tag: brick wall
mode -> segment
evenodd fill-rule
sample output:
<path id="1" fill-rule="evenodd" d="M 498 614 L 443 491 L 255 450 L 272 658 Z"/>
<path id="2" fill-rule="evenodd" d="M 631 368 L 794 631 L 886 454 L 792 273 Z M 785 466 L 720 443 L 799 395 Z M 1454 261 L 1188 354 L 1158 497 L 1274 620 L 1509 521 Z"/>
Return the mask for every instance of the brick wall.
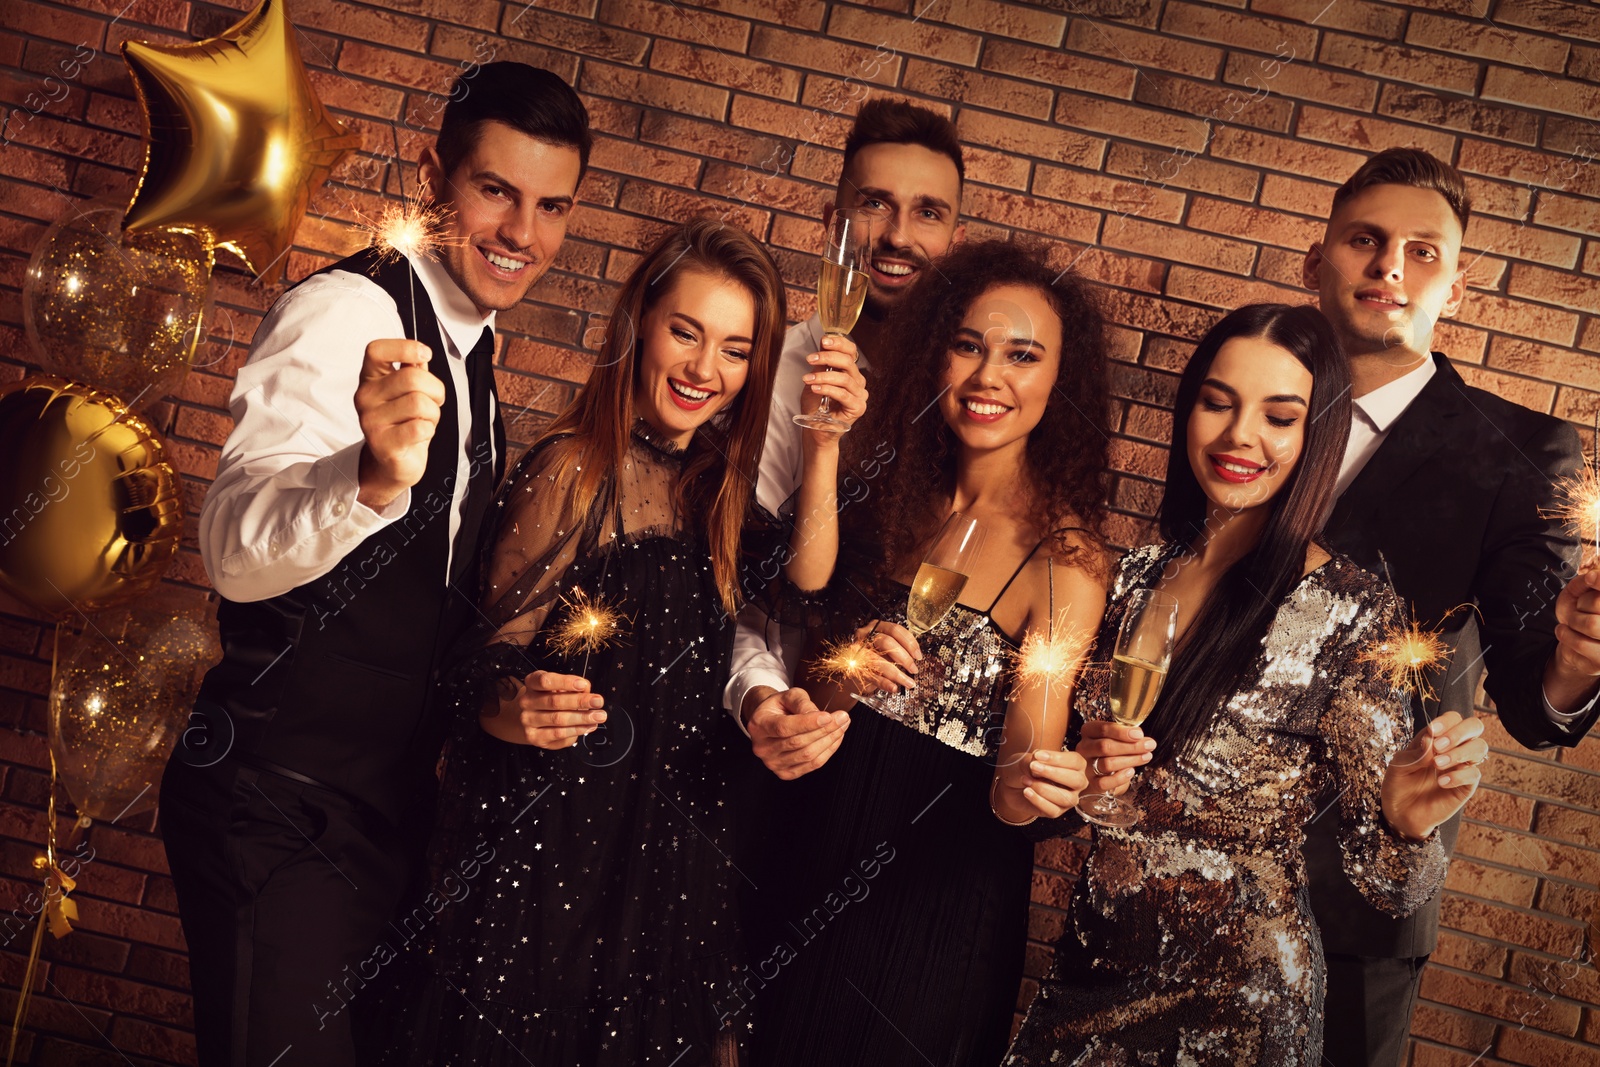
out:
<path id="1" fill-rule="evenodd" d="M 1549 0 L 1053 0 L 1032 6 L 989 0 L 698 0 L 449 0 L 289 0 L 316 87 L 335 112 L 364 133 L 369 151 L 316 197 L 284 274 L 258 280 L 226 266 L 217 273 L 217 319 L 204 363 L 158 412 L 189 487 L 190 534 L 171 580 L 205 585 L 192 527 L 229 424 L 224 401 L 257 321 L 284 284 L 365 243 L 350 221 L 396 188 L 388 162 L 395 124 L 433 125 L 448 81 L 465 65 L 491 56 L 543 64 L 578 86 L 600 132 L 584 200 L 556 266 L 522 307 L 502 316 L 501 396 L 539 417 L 560 409 L 587 371 L 586 341 L 639 251 L 669 219 L 722 211 L 771 243 L 789 282 L 796 316 L 811 312 L 817 213 L 830 193 L 850 116 L 869 91 L 905 96 L 953 114 L 969 147 L 969 234 L 1035 234 L 1098 281 L 1113 325 L 1117 536 L 1132 542 L 1158 500 L 1169 399 L 1191 342 L 1226 309 L 1254 299 L 1302 300 L 1298 265 L 1338 182 L 1380 147 L 1419 144 L 1467 172 L 1479 211 L 1468 233 L 1473 293 L 1441 341 L 1468 381 L 1588 427 L 1600 408 L 1600 130 L 1600 4 Z M 1471 804 L 1445 899 L 1446 932 L 1424 982 L 1411 1063 L 1421 1065 L 1594 1063 L 1600 1039 L 1600 977 L 1579 948 L 1600 867 L 1600 744 L 1544 755 L 1520 751 L 1491 718 L 1491 782 Z M 140 120 L 117 48 L 123 40 L 188 41 L 225 29 L 247 0 L 9 1 L 0 6 L 0 103 L 9 110 L 0 174 L 0 381 L 28 373 L 18 292 L 29 251 L 71 198 L 128 195 L 140 160 Z M 183 944 L 153 816 L 93 829 L 95 856 L 80 882 L 81 929 L 47 948 L 44 993 L 32 1011 L 31 1063 L 192 1063 Z M 15 603 L 0 606 L 0 911 L 23 905 L 43 824 L 48 630 Z M 1077 855 L 1065 844 L 1040 853 L 1029 973 L 1040 972 Z M 20 981 L 19 941 L 0 949 L 0 985 Z M 400 128 L 400 155 L 412 160 L 428 135 Z"/>

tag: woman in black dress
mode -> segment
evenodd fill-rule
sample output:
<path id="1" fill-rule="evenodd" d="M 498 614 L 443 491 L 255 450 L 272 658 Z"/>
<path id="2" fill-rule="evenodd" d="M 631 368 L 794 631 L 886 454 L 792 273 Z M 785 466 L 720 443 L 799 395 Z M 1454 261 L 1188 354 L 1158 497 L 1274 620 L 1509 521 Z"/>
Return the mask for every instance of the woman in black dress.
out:
<path id="1" fill-rule="evenodd" d="M 999 241 L 961 246 L 943 258 L 896 314 L 891 351 L 881 356 L 888 399 L 853 433 L 849 449 L 872 455 L 887 440 L 894 454 L 862 503 L 846 508 L 846 550 L 873 544 L 876 556 L 847 565 L 825 595 L 827 622 L 836 635 L 860 634 L 897 666 L 835 686 L 807 683 L 822 704 L 851 710 L 852 726 L 828 764 L 792 782 L 769 781 L 772 854 L 753 879 L 762 886 L 750 974 L 741 986 L 756 1005 L 757 1064 L 801 1067 L 993 1065 L 1004 1051 L 1015 1007 L 1025 945 L 1032 845 L 991 811 L 990 784 L 999 754 L 1062 746 L 1070 684 L 1043 689 L 1015 685 L 1013 659 L 1023 635 L 1048 629 L 1053 596 L 1058 630 L 1093 633 L 1105 599 L 1098 522 L 1103 514 L 1105 360 L 1100 318 L 1080 278 L 1048 266 L 1042 254 Z M 985 547 L 955 605 L 918 643 L 905 627 L 908 586 L 948 514 L 975 516 L 986 531 Z M 1000 743 L 1007 710 L 1024 708 L 1042 732 Z M 1013 821 L 1027 814 L 1025 801 L 997 791 L 994 803 Z M 880 687 L 889 694 L 853 707 L 850 694 Z"/>
<path id="2" fill-rule="evenodd" d="M 740 959 L 726 781 L 749 751 L 720 705 L 737 599 L 737 551 L 761 445 L 785 317 L 782 282 L 764 249 L 739 228 L 705 219 L 672 230 L 640 261 L 621 291 L 596 368 L 577 398 L 519 462 L 497 499 L 480 624 L 466 643 L 452 683 L 463 714 L 447 759 L 433 850 L 434 892 L 395 928 L 423 948 L 407 995 L 387 1015 L 392 1037 L 387 1062 L 445 1064 L 723 1065 L 736 1062 L 738 1037 L 718 996 Z M 826 578 L 836 546 L 831 508 L 822 506 L 796 540 L 795 580 Z M 862 411 L 860 382 L 847 341 L 827 393 L 849 418 Z M 808 488 L 830 503 L 838 448 L 820 437 L 808 443 Z M 619 632 L 584 645 L 587 611 L 616 623 Z"/>

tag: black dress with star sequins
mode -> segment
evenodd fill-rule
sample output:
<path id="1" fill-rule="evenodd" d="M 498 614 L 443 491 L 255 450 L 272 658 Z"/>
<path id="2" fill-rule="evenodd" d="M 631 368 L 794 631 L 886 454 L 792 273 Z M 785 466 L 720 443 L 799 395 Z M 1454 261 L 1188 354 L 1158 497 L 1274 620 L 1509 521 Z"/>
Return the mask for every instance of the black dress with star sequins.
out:
<path id="1" fill-rule="evenodd" d="M 719 704 L 732 638 L 704 545 L 672 509 L 671 483 L 683 458 L 636 435 L 622 470 L 608 481 L 587 523 L 574 523 L 566 481 L 547 454 L 524 457 L 497 501 L 497 527 L 486 564 L 485 618 L 457 671 L 461 718 L 447 755 L 432 856 L 432 897 L 396 924 L 396 937 L 415 941 L 401 995 L 384 1019 L 392 1038 L 386 1064 L 705 1066 L 731 1051 L 716 990 L 734 974 L 740 939 L 728 860 L 730 760 L 750 758 L 748 745 Z M 539 669 L 587 677 L 606 703 L 608 722 L 573 748 L 550 751 L 495 739 L 476 722 L 489 685 Z M 592 653 L 558 654 L 548 640 L 578 588 L 626 616 L 624 635 Z"/>
<path id="2" fill-rule="evenodd" d="M 1338 794 L 1345 869 L 1373 905 L 1400 916 L 1424 904 L 1442 884 L 1448 861 L 1437 835 L 1415 844 L 1396 836 L 1381 815 L 1381 783 L 1387 766 L 1411 735 L 1408 704 L 1362 654 L 1398 619 L 1398 602 L 1378 578 L 1337 555 L 1302 579 L 1279 608 L 1255 661 L 1240 671 L 1238 689 L 1195 756 L 1136 775 L 1128 797 L 1143 813 L 1129 831 L 1098 827 L 1070 906 L 1070 920 L 1057 945 L 1052 971 L 1033 1003 L 1005 1061 L 1006 1065 L 1152 1065 L 1317 1067 L 1321 1059 L 1325 967 L 1320 937 L 1311 913 L 1302 850 L 1304 826 L 1316 816 L 1322 796 Z M 1175 551 L 1154 546 L 1124 556 L 1102 626 L 1094 663 L 1107 663 L 1131 591 L 1152 586 Z M 1090 667 L 1079 682 L 1074 711 L 1084 717 L 1109 721 L 1108 670 Z M 1063 833 L 1083 826 L 1071 816 L 1058 823 Z"/>
<path id="3" fill-rule="evenodd" d="M 788 783 L 771 779 L 765 788 L 772 847 L 754 876 L 764 889 L 751 893 L 751 971 L 771 986 L 746 978 L 756 1017 L 755 1067 L 988 1067 L 998 1062 L 1010 1033 L 1025 951 L 1032 844 L 993 815 L 987 798 L 1005 714 L 1014 644 L 986 611 L 957 603 L 920 641 L 924 654 L 914 690 L 872 698 L 876 708 L 857 703 L 841 746 L 824 766 Z M 880 618 L 904 624 L 907 586 L 887 582 Z M 841 605 L 840 619 L 856 613 Z"/>

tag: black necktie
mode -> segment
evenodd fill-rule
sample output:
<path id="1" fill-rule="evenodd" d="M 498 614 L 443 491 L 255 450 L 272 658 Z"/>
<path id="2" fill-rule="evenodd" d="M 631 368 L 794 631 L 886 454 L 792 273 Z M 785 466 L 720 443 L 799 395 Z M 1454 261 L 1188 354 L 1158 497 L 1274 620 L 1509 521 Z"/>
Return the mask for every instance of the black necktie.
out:
<path id="1" fill-rule="evenodd" d="M 482 523 L 505 463 L 505 430 L 497 416 L 497 399 L 493 371 L 494 338 L 492 329 L 486 326 L 466 360 L 471 424 L 468 439 L 468 453 L 470 478 L 462 508 L 461 522 L 453 555 L 452 580 L 460 576 L 477 558 Z"/>

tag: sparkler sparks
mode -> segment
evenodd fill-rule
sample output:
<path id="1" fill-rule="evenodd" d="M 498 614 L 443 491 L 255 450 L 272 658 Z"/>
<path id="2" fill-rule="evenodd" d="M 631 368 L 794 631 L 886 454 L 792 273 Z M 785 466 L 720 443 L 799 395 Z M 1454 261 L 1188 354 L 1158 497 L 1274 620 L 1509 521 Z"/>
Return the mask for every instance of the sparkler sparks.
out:
<path id="1" fill-rule="evenodd" d="M 1557 518 L 1574 530 L 1586 548 L 1600 555 L 1600 477 L 1592 465 L 1560 481 L 1557 486 L 1558 498 L 1563 502 L 1550 517 Z"/>
<path id="2" fill-rule="evenodd" d="M 1446 645 L 1437 632 L 1423 629 L 1414 622 L 1394 627 L 1383 633 L 1375 644 L 1361 653 L 1360 661 L 1376 664 L 1393 688 L 1408 691 L 1422 699 L 1430 699 L 1435 695 L 1425 679 L 1425 671 L 1439 663 L 1447 651 Z"/>
<path id="3" fill-rule="evenodd" d="M 821 675 L 846 682 L 855 682 L 870 678 L 882 672 L 888 661 L 864 640 L 853 639 L 831 643 L 825 647 L 816 665 Z"/>
<path id="4" fill-rule="evenodd" d="M 386 261 L 431 255 L 440 245 L 447 214 L 444 209 L 424 201 L 418 189 L 401 202 L 387 204 L 378 220 L 368 226 L 369 236 Z"/>
<path id="5" fill-rule="evenodd" d="M 630 621 L 607 602 L 603 596 L 590 597 L 582 588 L 575 588 L 570 595 L 563 597 L 562 602 L 568 613 L 549 635 L 549 645 L 559 654 L 570 657 L 581 651 L 585 656 L 606 646 L 626 632 L 624 623 Z"/>
<path id="6" fill-rule="evenodd" d="M 1092 642 L 1088 636 L 1069 627 L 1064 613 L 1050 624 L 1045 632 L 1031 631 L 1025 636 L 1017 656 L 1017 677 L 1024 685 L 1064 683 L 1082 661 Z"/>

